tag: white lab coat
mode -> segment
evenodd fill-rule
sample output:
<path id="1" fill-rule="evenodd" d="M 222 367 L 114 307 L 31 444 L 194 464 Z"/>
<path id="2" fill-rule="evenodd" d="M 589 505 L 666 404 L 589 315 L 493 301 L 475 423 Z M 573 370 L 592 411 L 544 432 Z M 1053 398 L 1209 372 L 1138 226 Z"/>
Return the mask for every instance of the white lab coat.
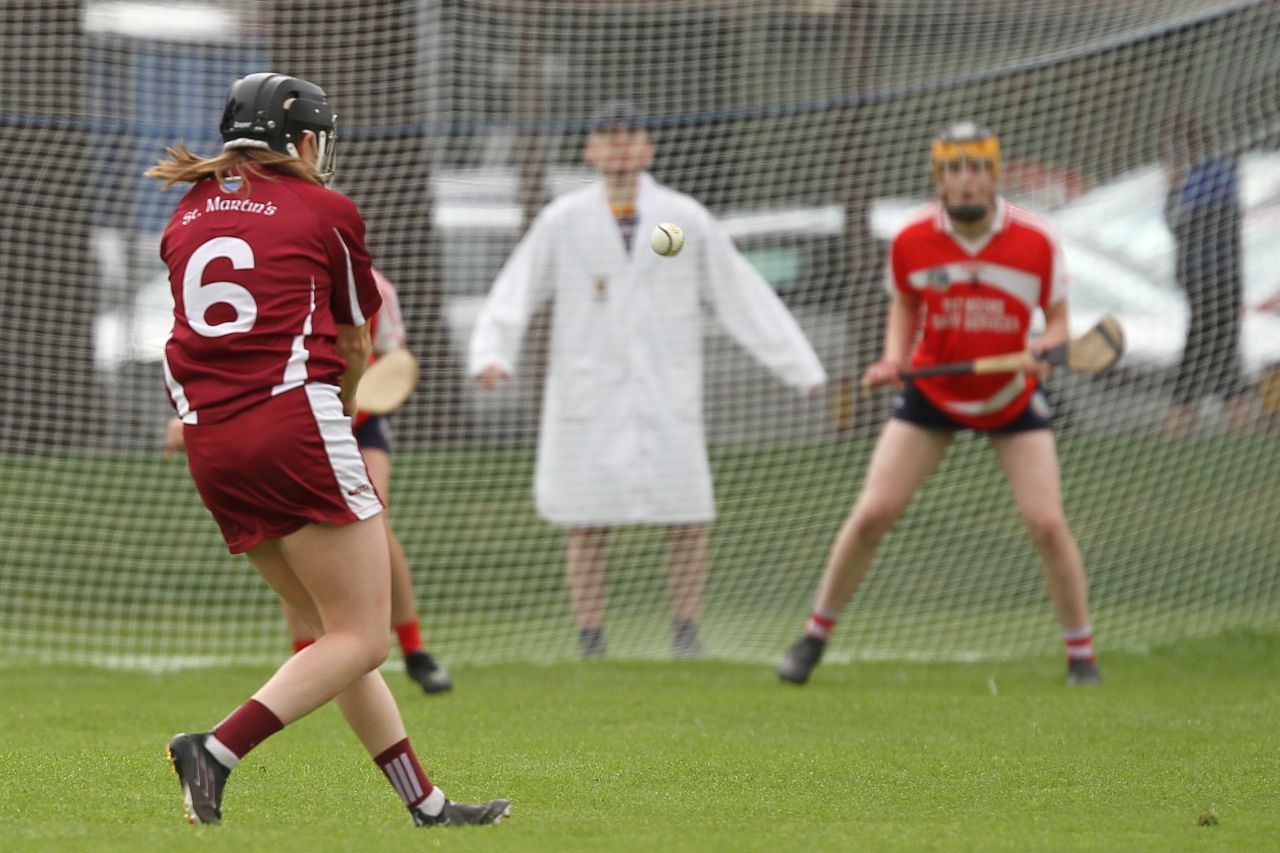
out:
<path id="1" fill-rule="evenodd" d="M 714 500 L 702 418 L 702 303 L 709 304 L 735 339 L 784 382 L 803 391 L 822 385 L 827 378 L 817 355 L 774 291 L 740 254 L 727 235 L 700 202 L 662 186 L 643 173 L 636 200 L 638 225 L 628 253 L 600 181 L 556 198 L 540 214 L 500 272 L 476 324 L 470 344 L 468 371 L 473 377 L 492 364 L 513 373 L 522 337 L 535 310 L 549 297 L 553 299 L 552 329 L 535 478 L 535 505 L 544 519 L 564 526 L 709 522 L 715 517 Z M 675 257 L 660 257 L 649 246 L 650 233 L 659 222 L 675 222 L 686 232 L 683 252 Z"/>

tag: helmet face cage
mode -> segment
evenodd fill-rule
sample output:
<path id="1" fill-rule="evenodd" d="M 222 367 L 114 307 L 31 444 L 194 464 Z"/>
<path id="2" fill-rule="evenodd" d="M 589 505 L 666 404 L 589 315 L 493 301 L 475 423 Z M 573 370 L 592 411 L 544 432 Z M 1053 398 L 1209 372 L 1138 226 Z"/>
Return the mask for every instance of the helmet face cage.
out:
<path id="1" fill-rule="evenodd" d="M 297 146 L 306 132 L 311 131 L 315 137 L 317 157 L 316 168 L 326 182 L 332 177 L 336 137 L 336 117 L 328 103 L 326 93 L 313 83 L 286 75 L 264 72 L 247 76 L 232 84 L 220 125 L 225 150 L 243 147 L 267 148 L 282 154 L 298 156 Z"/>
<path id="2" fill-rule="evenodd" d="M 990 129 L 974 122 L 958 122 L 947 127 L 932 141 L 931 158 L 935 180 L 940 179 L 942 170 L 945 164 L 952 161 L 966 159 L 990 163 L 993 180 L 999 180 L 1001 160 L 1001 150 L 999 140 Z"/>

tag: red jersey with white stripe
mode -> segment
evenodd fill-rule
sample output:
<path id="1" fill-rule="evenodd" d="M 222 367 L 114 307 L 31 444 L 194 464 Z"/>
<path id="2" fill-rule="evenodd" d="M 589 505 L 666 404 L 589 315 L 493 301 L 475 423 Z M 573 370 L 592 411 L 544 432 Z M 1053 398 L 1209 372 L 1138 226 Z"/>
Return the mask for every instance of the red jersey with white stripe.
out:
<path id="1" fill-rule="evenodd" d="M 364 225 L 354 203 L 341 194 L 295 177 L 254 172 L 246 189 L 235 175 L 220 183 L 208 178 L 193 185 L 179 204 L 163 236 L 160 254 L 169 268 L 174 302 L 174 324 L 164 357 L 165 380 L 179 417 L 187 424 L 220 422 L 275 396 L 310 383 L 338 384 L 346 364 L 335 352 L 337 325 L 363 325 L 382 305 L 364 242 Z"/>
<path id="2" fill-rule="evenodd" d="M 373 275 L 382 302 L 380 308 L 372 318 L 370 330 L 372 346 L 371 362 L 378 356 L 405 346 L 406 334 L 396 290 L 392 282 L 375 268 Z"/>
<path id="3" fill-rule="evenodd" d="M 910 361 L 913 368 L 1024 350 L 1035 309 L 1045 310 L 1066 297 L 1066 278 L 1059 246 L 1042 221 L 999 198 L 990 232 L 975 243 L 956 235 L 940 203 L 930 205 L 895 237 L 889 250 L 885 286 L 889 292 L 916 296 L 921 303 L 919 336 Z M 999 374 L 923 377 L 912 381 L 931 402 L 958 422 L 979 429 L 996 428 L 1014 419 L 1025 407 L 1037 387 L 1034 375 Z"/>
<path id="4" fill-rule="evenodd" d="M 381 355 L 396 349 L 404 347 L 407 339 L 397 293 L 392 282 L 375 268 L 373 274 L 382 303 L 380 308 L 370 321 L 370 330 L 372 349 L 369 361 L 370 365 Z M 368 412 L 361 410 L 357 414 L 353 424 L 358 427 L 371 416 Z"/>

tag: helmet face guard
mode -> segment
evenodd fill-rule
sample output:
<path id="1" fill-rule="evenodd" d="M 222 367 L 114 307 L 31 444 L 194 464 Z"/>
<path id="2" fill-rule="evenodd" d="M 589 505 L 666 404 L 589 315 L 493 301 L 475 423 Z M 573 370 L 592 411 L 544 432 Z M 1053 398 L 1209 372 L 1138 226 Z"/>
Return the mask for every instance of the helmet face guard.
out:
<path id="1" fill-rule="evenodd" d="M 323 89 L 308 81 L 282 74 L 263 72 L 244 77 L 231 85 L 220 126 L 225 151 L 245 147 L 262 148 L 297 157 L 300 141 L 308 131 L 314 135 L 317 156 L 316 169 L 327 184 L 334 172 L 336 141 L 336 118 Z"/>

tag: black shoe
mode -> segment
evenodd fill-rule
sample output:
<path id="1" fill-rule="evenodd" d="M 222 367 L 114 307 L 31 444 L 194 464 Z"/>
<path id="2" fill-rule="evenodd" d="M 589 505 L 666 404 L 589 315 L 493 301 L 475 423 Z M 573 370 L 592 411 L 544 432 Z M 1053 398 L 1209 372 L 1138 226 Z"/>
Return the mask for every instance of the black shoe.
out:
<path id="1" fill-rule="evenodd" d="M 432 816 L 416 810 L 411 813 L 416 826 L 453 826 L 495 824 L 510 815 L 510 801 L 505 799 L 495 799 L 486 803 L 478 804 L 454 803 L 446 799 L 443 809 L 439 814 Z"/>
<path id="2" fill-rule="evenodd" d="M 698 636 L 697 623 L 691 620 L 675 620 L 674 627 L 673 650 L 673 657 L 681 659 L 690 659 L 701 658 L 705 656 L 705 649 Z"/>
<path id="3" fill-rule="evenodd" d="M 178 775 L 184 796 L 184 808 L 189 823 L 219 824 L 221 817 L 220 809 L 226 781 L 231 771 L 218 762 L 204 746 L 208 733 L 190 734 L 182 733 L 174 736 L 167 747 L 166 751 L 174 772 Z"/>
<path id="4" fill-rule="evenodd" d="M 1067 686 L 1099 686 L 1102 682 L 1102 676 L 1095 660 L 1089 660 L 1077 659 L 1068 661 Z"/>
<path id="5" fill-rule="evenodd" d="M 404 662 L 407 674 L 410 678 L 421 686 L 425 693 L 432 694 L 449 691 L 453 687 L 450 673 L 427 652 L 420 650 L 405 655 Z"/>
<path id="6" fill-rule="evenodd" d="M 819 662 L 825 649 L 826 641 L 818 637 L 805 635 L 788 649 L 778 664 L 777 673 L 782 680 L 801 685 L 807 682 L 813 669 Z"/>
<path id="7" fill-rule="evenodd" d="M 595 628 L 580 628 L 580 642 L 581 658 L 586 659 L 601 659 L 605 657 L 606 649 L 602 626 Z"/>

